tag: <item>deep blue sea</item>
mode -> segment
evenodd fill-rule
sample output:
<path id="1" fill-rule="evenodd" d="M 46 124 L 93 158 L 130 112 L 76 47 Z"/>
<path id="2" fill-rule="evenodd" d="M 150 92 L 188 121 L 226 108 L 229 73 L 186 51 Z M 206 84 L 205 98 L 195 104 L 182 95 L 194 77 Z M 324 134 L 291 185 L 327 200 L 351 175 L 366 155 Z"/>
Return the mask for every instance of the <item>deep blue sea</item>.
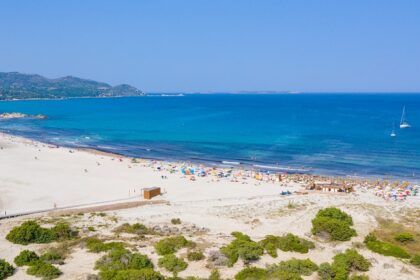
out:
<path id="1" fill-rule="evenodd" d="M 42 100 L 0 102 L 0 112 L 17 112 L 48 115 L 48 119 L 42 120 L 17 119 L 0 121 L 0 131 L 61 145 L 87 147 L 138 157 L 178 160 L 205 161 L 218 164 L 224 161 L 234 161 L 246 165 L 255 164 L 310 169 L 312 173 L 342 175 L 393 177 L 420 180 L 420 95 L 412 94 L 293 94 L 276 95 L 238 94 L 195 94 L 175 97 L 153 96 L 126 98 L 94 99 Z M 412 128 L 400 129 L 399 123 L 403 106 L 406 106 L 406 117 Z M 396 137 L 390 137 L 394 121 Z"/>

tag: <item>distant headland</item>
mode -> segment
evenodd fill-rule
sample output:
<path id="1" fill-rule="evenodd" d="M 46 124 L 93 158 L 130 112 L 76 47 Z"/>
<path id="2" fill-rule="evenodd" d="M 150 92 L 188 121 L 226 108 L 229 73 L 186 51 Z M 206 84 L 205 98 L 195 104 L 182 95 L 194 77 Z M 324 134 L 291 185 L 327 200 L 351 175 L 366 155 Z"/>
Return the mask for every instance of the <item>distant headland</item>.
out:
<path id="1" fill-rule="evenodd" d="M 101 82 L 70 76 L 55 79 L 51 79 L 35 74 L 25 74 L 17 72 L 0 72 L 0 100 L 12 100 L 35 99 L 57 99 L 91 97 L 114 97 L 141 96 L 145 95 L 142 91 L 132 86 L 125 84 L 114 86 Z"/>

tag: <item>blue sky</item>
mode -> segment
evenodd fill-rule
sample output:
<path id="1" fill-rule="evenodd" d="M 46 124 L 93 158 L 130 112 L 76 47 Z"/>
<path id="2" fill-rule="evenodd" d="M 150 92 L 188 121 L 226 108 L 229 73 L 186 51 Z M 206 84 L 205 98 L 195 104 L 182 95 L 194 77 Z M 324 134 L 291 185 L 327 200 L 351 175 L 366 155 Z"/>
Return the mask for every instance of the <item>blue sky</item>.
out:
<path id="1" fill-rule="evenodd" d="M 74 0 L 46 1 L 0 0 L 0 71 L 18 71 L 28 73 L 36 73 L 49 77 L 71 75 L 103 81 L 113 84 L 128 83 L 146 91 L 163 92 L 167 91 L 210 92 L 269 90 L 323 91 L 420 92 L 420 1 L 398 0 L 317 0 L 305 1 L 295 0 L 283 1 L 184 0 L 114 1 Z"/>

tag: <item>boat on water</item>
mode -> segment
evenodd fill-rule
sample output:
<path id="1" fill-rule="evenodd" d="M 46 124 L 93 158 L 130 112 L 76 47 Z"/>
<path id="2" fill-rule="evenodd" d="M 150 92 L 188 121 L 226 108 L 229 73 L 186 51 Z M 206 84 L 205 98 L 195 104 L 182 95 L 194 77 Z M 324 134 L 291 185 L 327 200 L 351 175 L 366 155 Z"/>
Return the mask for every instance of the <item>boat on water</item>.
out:
<path id="1" fill-rule="evenodd" d="M 392 137 L 396 137 L 395 128 L 395 123 L 393 123 L 393 127 L 392 131 L 390 135 Z"/>
<path id="2" fill-rule="evenodd" d="M 403 110 L 400 123 L 400 128 L 402 129 L 411 127 L 410 126 L 410 124 L 406 121 L 405 116 L 405 107 L 404 105 Z"/>

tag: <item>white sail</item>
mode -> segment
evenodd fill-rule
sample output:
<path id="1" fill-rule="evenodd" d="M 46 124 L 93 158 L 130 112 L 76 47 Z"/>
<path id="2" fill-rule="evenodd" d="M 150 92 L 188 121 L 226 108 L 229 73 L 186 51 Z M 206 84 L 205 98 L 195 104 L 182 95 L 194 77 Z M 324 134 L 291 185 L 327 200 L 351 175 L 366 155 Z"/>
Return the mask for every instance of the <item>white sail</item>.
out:
<path id="1" fill-rule="evenodd" d="M 404 105 L 403 110 L 400 123 L 400 128 L 406 128 L 410 127 L 409 123 L 405 120 L 405 107 Z"/>

